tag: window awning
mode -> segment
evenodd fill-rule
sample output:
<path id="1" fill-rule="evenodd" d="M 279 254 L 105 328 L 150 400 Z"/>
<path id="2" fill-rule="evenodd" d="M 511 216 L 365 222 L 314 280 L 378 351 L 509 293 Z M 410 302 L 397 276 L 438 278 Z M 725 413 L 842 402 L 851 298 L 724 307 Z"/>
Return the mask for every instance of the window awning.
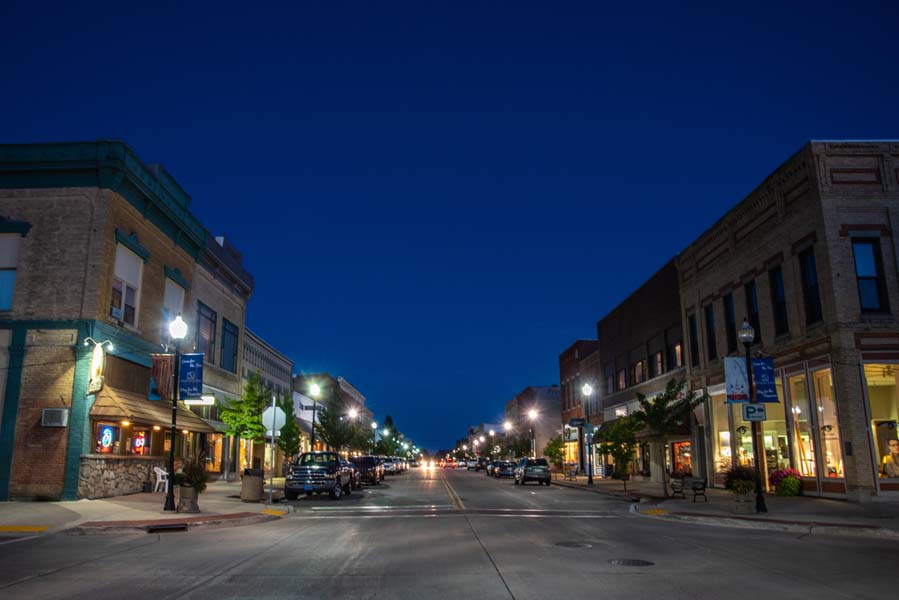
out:
<path id="1" fill-rule="evenodd" d="M 168 402 L 160 401 L 151 401 L 139 394 L 107 386 L 97 396 L 90 412 L 91 418 L 112 420 L 117 421 L 126 420 L 141 424 L 158 425 L 167 429 L 171 427 L 171 406 Z M 179 403 L 177 413 L 177 427 L 188 431 L 204 433 L 214 433 L 215 429 L 210 426 L 199 417 L 188 409 L 186 405 Z"/>

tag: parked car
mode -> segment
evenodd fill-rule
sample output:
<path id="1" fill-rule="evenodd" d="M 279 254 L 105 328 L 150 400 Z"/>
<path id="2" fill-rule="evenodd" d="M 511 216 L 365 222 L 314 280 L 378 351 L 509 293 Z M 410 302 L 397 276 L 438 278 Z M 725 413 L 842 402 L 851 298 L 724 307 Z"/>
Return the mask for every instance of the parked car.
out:
<path id="1" fill-rule="evenodd" d="M 551 481 L 551 476 L 548 461 L 544 458 L 522 458 L 519 462 L 514 475 L 514 483 L 517 485 L 523 485 L 528 481 L 538 481 L 539 484 L 549 486 Z"/>
<path id="2" fill-rule="evenodd" d="M 515 477 L 515 463 L 508 461 L 497 461 L 493 469 L 493 476 L 497 478 L 508 477 Z"/>
<path id="3" fill-rule="evenodd" d="M 496 465 L 499 461 L 493 460 L 489 460 L 485 469 L 485 473 L 488 477 L 493 475 L 493 472 Z"/>
<path id="4" fill-rule="evenodd" d="M 455 469 L 467 469 L 468 463 L 468 461 L 464 459 L 457 461 Z"/>
<path id="5" fill-rule="evenodd" d="M 392 458 L 389 457 L 384 459 L 384 466 L 385 474 L 391 475 L 395 475 L 399 473 L 399 466 L 397 462 Z"/>
<path id="6" fill-rule="evenodd" d="M 475 466 L 475 470 L 478 471 L 486 469 L 490 461 L 488 457 L 479 457 L 476 462 Z"/>
<path id="7" fill-rule="evenodd" d="M 285 498 L 292 500 L 297 498 L 300 493 L 310 494 L 327 493 L 335 500 L 339 499 L 344 495 L 350 495 L 353 484 L 353 469 L 345 463 L 336 452 L 307 452 L 300 455 L 296 462 L 292 463 L 287 473 L 284 490 Z"/>
<path id="8" fill-rule="evenodd" d="M 455 461 L 452 459 L 445 459 L 447 460 L 443 461 L 442 467 L 445 469 L 451 469 L 455 468 Z"/>
<path id="9" fill-rule="evenodd" d="M 382 472 L 383 468 L 378 458 L 371 456 L 353 457 L 351 461 L 355 465 L 361 476 L 362 480 L 373 485 L 378 485 L 383 478 Z"/>
<path id="10" fill-rule="evenodd" d="M 346 460 L 341 457 L 341 462 L 344 467 L 350 469 L 352 477 L 351 478 L 352 484 L 350 489 L 359 490 L 362 488 L 362 474 L 359 468 L 351 461 Z"/>

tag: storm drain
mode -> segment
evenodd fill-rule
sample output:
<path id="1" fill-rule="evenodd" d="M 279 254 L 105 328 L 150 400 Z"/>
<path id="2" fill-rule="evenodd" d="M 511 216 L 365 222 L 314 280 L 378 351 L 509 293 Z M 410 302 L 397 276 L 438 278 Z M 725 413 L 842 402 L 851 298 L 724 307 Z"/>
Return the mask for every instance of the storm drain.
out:
<path id="1" fill-rule="evenodd" d="M 640 559 L 612 559 L 608 562 L 615 566 L 639 567 L 642 566 L 652 566 L 655 564 L 652 562 Z"/>
<path id="2" fill-rule="evenodd" d="M 554 544 L 560 547 L 569 548 L 592 548 L 593 546 L 591 543 L 583 541 L 564 541 Z"/>

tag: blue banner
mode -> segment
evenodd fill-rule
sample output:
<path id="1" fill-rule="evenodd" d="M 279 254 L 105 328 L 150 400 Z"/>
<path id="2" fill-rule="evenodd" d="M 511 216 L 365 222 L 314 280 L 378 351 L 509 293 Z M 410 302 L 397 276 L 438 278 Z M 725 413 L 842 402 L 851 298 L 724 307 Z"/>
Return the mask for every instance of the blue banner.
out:
<path id="1" fill-rule="evenodd" d="M 755 401 L 761 403 L 778 403 L 779 401 L 776 388 L 773 362 L 773 358 L 755 358 L 751 360 L 755 387 Z"/>
<path id="2" fill-rule="evenodd" d="M 204 353 L 181 354 L 180 374 L 179 381 L 179 400 L 200 398 L 202 394 L 203 382 L 203 373 Z"/>

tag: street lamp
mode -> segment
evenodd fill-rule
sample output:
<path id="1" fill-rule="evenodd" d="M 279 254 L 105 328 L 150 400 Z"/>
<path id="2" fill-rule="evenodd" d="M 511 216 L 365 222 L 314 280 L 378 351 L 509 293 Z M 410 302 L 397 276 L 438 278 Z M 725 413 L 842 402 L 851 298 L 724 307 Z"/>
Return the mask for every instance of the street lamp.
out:
<path id="1" fill-rule="evenodd" d="M 187 325 L 179 314 L 169 325 L 170 338 L 175 342 L 175 354 L 173 358 L 172 407 L 172 418 L 170 438 L 170 449 L 167 490 L 164 511 L 175 512 L 174 493 L 174 471 L 175 435 L 177 424 L 177 405 L 179 386 L 181 342 L 187 335 Z"/>
<path id="2" fill-rule="evenodd" d="M 582 392 L 585 398 L 584 407 L 585 405 L 585 418 L 586 426 L 592 431 L 588 434 L 585 433 L 585 438 L 588 455 L 588 476 L 587 485 L 590 486 L 594 485 L 593 476 L 593 449 L 592 426 L 590 422 L 590 398 L 593 392 L 593 388 L 588 381 L 582 387 Z M 587 435 L 590 436 L 588 440 Z"/>
<path id="3" fill-rule="evenodd" d="M 352 419 L 356 419 L 358 415 L 358 410 L 355 408 L 351 408 L 348 413 L 348 416 Z"/>
<path id="4" fill-rule="evenodd" d="M 528 412 L 528 416 L 530 424 L 529 429 L 531 435 L 532 455 L 536 459 L 536 443 L 534 427 L 534 422 L 537 417 L 537 411 L 534 409 L 530 409 Z"/>
<path id="5" fill-rule="evenodd" d="M 371 423 L 372 435 L 372 453 L 374 454 L 375 450 L 376 440 L 376 433 L 378 426 L 377 422 L 373 422 Z"/>
<path id="6" fill-rule="evenodd" d="M 748 321 L 745 317 L 738 331 L 738 338 L 744 344 L 747 376 L 747 381 L 750 403 L 757 403 L 757 397 L 753 390 L 752 366 L 751 363 L 750 348 L 755 339 L 755 331 Z M 760 452 L 758 436 L 758 425 L 757 421 L 751 421 L 752 437 L 752 444 L 756 470 L 756 479 L 755 483 L 756 491 L 756 511 L 759 513 L 766 513 L 767 509 L 761 485 L 761 471 Z"/>
<path id="7" fill-rule="evenodd" d="M 310 449 L 315 452 L 315 420 L 317 409 L 317 399 L 321 392 L 321 387 L 316 383 L 312 383 L 309 388 L 310 393 L 313 398 L 312 432 L 311 437 Z"/>

